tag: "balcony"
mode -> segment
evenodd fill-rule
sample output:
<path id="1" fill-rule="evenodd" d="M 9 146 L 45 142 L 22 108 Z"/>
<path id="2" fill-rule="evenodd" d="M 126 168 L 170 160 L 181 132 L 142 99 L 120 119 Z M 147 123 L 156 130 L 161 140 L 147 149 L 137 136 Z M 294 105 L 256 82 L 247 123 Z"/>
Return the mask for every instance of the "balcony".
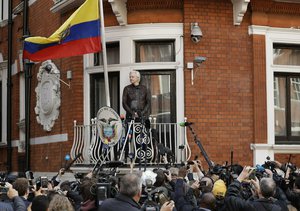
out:
<path id="1" fill-rule="evenodd" d="M 182 163 L 189 159 L 191 155 L 191 151 L 187 141 L 186 132 L 186 127 L 182 127 L 177 123 L 156 123 L 156 118 L 150 119 L 150 129 L 143 124 L 133 121 L 127 124 L 123 122 L 123 126 L 121 138 L 114 146 L 110 147 L 102 142 L 96 124 L 97 118 L 91 120 L 91 125 L 78 125 L 76 121 L 74 121 L 74 139 L 70 154 L 72 159 L 81 154 L 72 168 L 73 171 L 89 171 L 97 162 L 101 164 L 113 161 L 119 161 L 123 162 L 127 168 L 131 163 L 135 163 L 135 166 L 143 165 L 148 167 L 166 165 L 166 163 Z"/>

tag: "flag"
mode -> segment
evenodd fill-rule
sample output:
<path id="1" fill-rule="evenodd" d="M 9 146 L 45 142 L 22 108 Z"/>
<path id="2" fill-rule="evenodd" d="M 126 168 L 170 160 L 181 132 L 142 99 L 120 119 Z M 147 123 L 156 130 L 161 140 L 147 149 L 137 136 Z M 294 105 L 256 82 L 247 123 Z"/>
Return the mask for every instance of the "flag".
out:
<path id="1" fill-rule="evenodd" d="M 100 22 L 99 15 L 99 0 L 86 0 L 65 22 L 62 26 L 49 37 L 40 37 L 40 36 L 25 38 L 24 43 L 23 58 L 28 59 L 32 61 L 42 61 L 50 59 L 55 59 L 68 57 L 90 53 L 97 52 L 101 50 Z"/>

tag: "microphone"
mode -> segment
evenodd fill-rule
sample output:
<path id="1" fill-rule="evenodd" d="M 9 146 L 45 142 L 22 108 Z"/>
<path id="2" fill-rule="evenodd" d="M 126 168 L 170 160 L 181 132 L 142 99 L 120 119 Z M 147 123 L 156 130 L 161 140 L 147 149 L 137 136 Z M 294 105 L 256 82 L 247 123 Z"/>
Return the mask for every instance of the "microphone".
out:
<path id="1" fill-rule="evenodd" d="M 66 166 L 65 165 L 65 170 L 66 172 L 81 155 L 82 157 L 82 153 L 78 153 L 80 154 L 77 154 L 71 162 Z"/>
<path id="2" fill-rule="evenodd" d="M 66 169 L 68 161 L 71 159 L 69 154 L 66 154 L 65 158 L 65 162 L 64 167 Z M 64 172 L 61 173 L 64 174 Z"/>
<path id="3" fill-rule="evenodd" d="M 192 122 L 182 122 L 178 124 L 183 127 L 189 126 L 195 123 Z"/>

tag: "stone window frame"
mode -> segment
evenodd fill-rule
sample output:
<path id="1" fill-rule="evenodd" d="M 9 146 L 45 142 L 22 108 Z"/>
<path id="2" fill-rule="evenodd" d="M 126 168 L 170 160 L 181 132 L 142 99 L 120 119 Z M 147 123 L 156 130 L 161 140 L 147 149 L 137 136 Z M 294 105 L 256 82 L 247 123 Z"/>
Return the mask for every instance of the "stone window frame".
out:
<path id="1" fill-rule="evenodd" d="M 177 109 L 177 121 L 184 121 L 184 102 L 178 99 L 184 99 L 184 76 L 183 51 L 184 53 L 183 44 L 183 23 L 159 23 L 157 24 L 135 24 L 124 26 L 120 26 L 106 27 L 106 42 L 119 42 L 120 46 L 120 64 L 108 65 L 108 71 L 116 71 L 120 72 L 120 102 L 122 102 L 122 91 L 125 85 L 128 85 L 129 81 L 128 76 L 131 70 L 163 70 L 172 69 L 176 70 L 176 79 Z M 135 60 L 135 45 L 136 41 L 149 40 L 166 40 L 175 39 L 175 47 L 176 57 L 174 62 L 138 63 Z M 90 105 L 89 101 L 90 91 L 90 84 L 89 75 L 95 73 L 104 71 L 102 66 L 93 66 L 93 54 L 84 55 L 84 122 L 85 126 L 90 124 Z M 121 104 L 120 105 L 120 113 L 124 114 L 125 112 Z M 152 34 L 148 34 L 150 30 Z"/>

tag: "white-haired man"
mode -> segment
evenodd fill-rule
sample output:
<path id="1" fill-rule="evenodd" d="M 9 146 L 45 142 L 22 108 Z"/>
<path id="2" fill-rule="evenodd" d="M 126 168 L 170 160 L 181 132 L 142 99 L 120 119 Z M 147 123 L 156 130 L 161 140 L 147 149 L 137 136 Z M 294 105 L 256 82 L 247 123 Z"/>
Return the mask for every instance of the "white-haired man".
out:
<path id="1" fill-rule="evenodd" d="M 130 82 L 131 84 L 125 87 L 123 91 L 122 103 L 124 108 L 126 112 L 126 119 L 130 120 L 132 119 L 141 118 L 139 119 L 144 118 L 144 120 L 148 118 L 150 114 L 151 98 L 150 92 L 148 90 L 146 86 L 140 84 L 140 73 L 134 70 L 130 72 L 129 76 Z"/>
<path id="2" fill-rule="evenodd" d="M 107 199 L 102 202 L 98 210 L 103 211 L 140 211 L 141 207 L 139 203 L 138 203 L 140 199 L 142 191 L 142 181 L 140 175 L 136 174 L 127 174 L 122 177 L 120 181 L 120 185 L 119 194 L 114 198 Z M 160 211 L 172 211 L 174 207 L 174 203 L 173 201 L 169 201 L 165 203 L 164 203 L 160 209 Z"/>

